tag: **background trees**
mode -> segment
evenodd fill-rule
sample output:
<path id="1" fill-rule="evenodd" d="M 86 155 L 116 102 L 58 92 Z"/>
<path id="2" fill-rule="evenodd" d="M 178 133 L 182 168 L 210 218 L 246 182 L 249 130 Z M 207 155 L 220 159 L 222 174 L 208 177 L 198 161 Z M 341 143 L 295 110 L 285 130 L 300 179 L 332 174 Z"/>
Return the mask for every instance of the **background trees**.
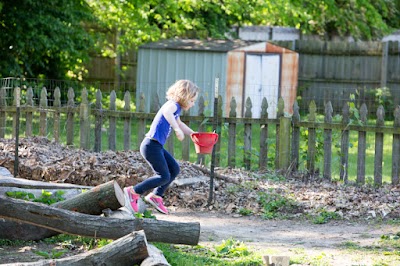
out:
<path id="1" fill-rule="evenodd" d="M 223 0 L 108 0 L 0 0 L 0 76 L 19 76 L 57 78 L 82 78 L 85 74 L 84 65 L 87 61 L 90 53 L 95 51 L 107 56 L 114 57 L 147 42 L 171 37 L 224 38 L 226 33 L 234 26 L 253 25 L 265 25 L 295 27 L 305 34 L 316 34 L 327 40 L 334 36 L 351 36 L 356 39 L 371 40 L 378 39 L 392 30 L 400 27 L 400 0 L 328 0 L 324 1 L 314 0 Z M 116 39 L 110 39 L 106 32 L 115 33 Z"/>
<path id="2" fill-rule="evenodd" d="M 14 76 L 43 77 L 56 79 L 68 76 L 77 78 L 83 70 L 83 63 L 89 56 L 89 50 L 94 45 L 94 40 L 90 33 L 84 28 L 84 24 L 95 20 L 87 3 L 79 0 L 45 0 L 41 1 L 33 0 L 5 0 L 1 2 L 0 25 L 0 68 L 2 77 Z"/>

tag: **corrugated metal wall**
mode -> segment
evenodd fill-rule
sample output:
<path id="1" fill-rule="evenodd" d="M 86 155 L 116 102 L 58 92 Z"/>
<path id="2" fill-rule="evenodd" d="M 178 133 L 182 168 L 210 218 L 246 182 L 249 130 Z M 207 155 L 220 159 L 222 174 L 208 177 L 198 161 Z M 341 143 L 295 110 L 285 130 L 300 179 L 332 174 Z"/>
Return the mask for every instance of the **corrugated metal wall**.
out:
<path id="1" fill-rule="evenodd" d="M 136 100 L 138 105 L 142 92 L 146 97 L 146 112 L 150 112 L 150 107 L 151 99 L 147 95 L 154 95 L 158 93 L 160 105 L 165 102 L 165 94 L 169 86 L 173 84 L 176 80 L 183 79 L 189 79 L 196 83 L 201 89 L 200 96 L 203 96 L 206 103 L 206 112 L 211 115 L 213 114 L 214 80 L 218 75 L 220 78 L 220 88 L 225 86 L 226 80 L 226 64 L 227 56 L 226 52 L 198 51 L 193 50 L 189 51 L 184 50 L 162 49 L 148 49 L 144 48 L 138 50 L 137 94 Z M 198 114 L 197 105 L 190 110 L 190 114 Z"/>

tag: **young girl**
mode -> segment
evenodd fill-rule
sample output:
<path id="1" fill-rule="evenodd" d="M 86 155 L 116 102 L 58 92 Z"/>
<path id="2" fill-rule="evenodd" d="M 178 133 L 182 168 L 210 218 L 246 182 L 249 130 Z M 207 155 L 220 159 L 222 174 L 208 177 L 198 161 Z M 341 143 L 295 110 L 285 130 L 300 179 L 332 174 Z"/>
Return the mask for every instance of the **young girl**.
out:
<path id="1" fill-rule="evenodd" d="M 142 194 L 151 189 L 154 190 L 145 197 L 145 201 L 154 206 L 160 213 L 168 214 L 168 209 L 164 206 L 162 197 L 165 191 L 179 173 L 180 169 L 179 165 L 169 152 L 164 149 L 164 145 L 172 130 L 174 131 L 177 138 L 181 141 L 184 139 L 184 134 L 189 135 L 195 132 L 184 123 L 180 119 L 181 110 L 187 110 L 194 106 L 194 104 L 198 97 L 199 89 L 194 83 L 188 80 L 177 80 L 168 90 L 166 94 L 168 101 L 160 108 L 151 124 L 150 129 L 141 143 L 140 150 L 141 154 L 153 170 L 155 175 L 131 187 L 124 188 L 125 203 L 125 207 L 134 213 L 138 212 L 138 200 Z"/>

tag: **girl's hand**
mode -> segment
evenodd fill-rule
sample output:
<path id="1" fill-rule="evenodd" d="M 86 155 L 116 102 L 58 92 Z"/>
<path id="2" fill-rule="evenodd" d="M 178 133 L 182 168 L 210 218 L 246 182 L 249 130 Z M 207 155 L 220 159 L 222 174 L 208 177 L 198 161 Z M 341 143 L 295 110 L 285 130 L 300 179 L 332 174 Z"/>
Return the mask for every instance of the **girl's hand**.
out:
<path id="1" fill-rule="evenodd" d="M 183 131 L 179 128 L 175 129 L 174 129 L 176 136 L 180 142 L 181 141 L 184 139 L 184 135 Z"/>

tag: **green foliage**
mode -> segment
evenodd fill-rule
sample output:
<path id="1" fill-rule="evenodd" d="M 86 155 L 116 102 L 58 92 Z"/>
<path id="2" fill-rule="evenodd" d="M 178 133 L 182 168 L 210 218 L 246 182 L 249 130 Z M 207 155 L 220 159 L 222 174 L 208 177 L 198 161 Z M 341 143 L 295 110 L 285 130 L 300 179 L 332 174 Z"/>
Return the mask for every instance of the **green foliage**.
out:
<path id="1" fill-rule="evenodd" d="M 330 39 L 335 36 L 351 36 L 357 39 L 371 40 L 380 38 L 383 35 L 400 26 L 399 11 L 396 6 L 396 1 L 377 0 L 377 1 L 368 0 L 322 1 L 309 0 L 305 1 L 287 1 L 277 0 L 275 1 L 266 1 L 258 13 L 256 13 L 258 23 L 254 24 L 290 26 L 298 28 L 304 33 L 308 33 L 317 34 L 327 39 Z"/>
<path id="2" fill-rule="evenodd" d="M 65 253 L 68 252 L 65 250 L 52 250 L 51 252 L 43 251 L 34 251 L 34 253 L 47 259 L 56 259 L 60 257 Z"/>
<path id="3" fill-rule="evenodd" d="M 216 253 L 217 251 L 218 256 L 227 257 L 237 257 L 246 256 L 250 253 L 249 252 L 248 248 L 245 246 L 243 242 L 236 240 L 232 238 L 230 238 L 226 240 L 223 240 L 221 244 L 215 247 Z"/>
<path id="4" fill-rule="evenodd" d="M 135 217 L 138 218 L 145 218 L 156 219 L 156 218 L 155 214 L 154 216 L 151 210 L 146 210 L 142 213 L 139 212 L 134 214 Z"/>
<path id="5" fill-rule="evenodd" d="M 337 213 L 333 212 L 330 212 L 323 209 L 323 210 L 320 211 L 318 215 L 313 218 L 313 223 L 316 224 L 324 224 L 328 222 L 333 219 L 339 219 L 340 217 Z"/>
<path id="6" fill-rule="evenodd" d="M 215 251 L 209 248 L 200 246 L 181 246 L 158 243 L 155 244 L 163 253 L 168 262 L 173 266 L 185 265 L 212 266 L 231 266 L 262 265 L 262 260 L 261 255 L 249 251 L 245 244 L 232 238 L 224 241 L 215 247 Z"/>
<path id="7" fill-rule="evenodd" d="M 244 216 L 248 216 L 252 214 L 253 213 L 252 210 L 251 210 L 244 208 L 240 208 L 239 210 L 239 214 L 243 215 Z"/>
<path id="8" fill-rule="evenodd" d="M 41 1 L 31 0 L 17 0 L 15 1 L 3 1 L 0 20 L 0 27 L 2 34 L 0 41 L 0 76 L 5 77 L 11 76 L 40 77 L 59 79 L 69 76 L 77 78 L 83 76 L 83 65 L 89 58 L 89 52 L 93 47 L 94 39 L 84 27 L 84 23 L 93 22 L 94 18 L 89 7 L 84 1 L 76 0 L 45 0 Z"/>
<path id="9" fill-rule="evenodd" d="M 34 194 L 22 191 L 9 191 L 5 194 L 9 197 L 30 201 L 43 203 L 49 205 L 66 199 L 62 196 L 66 193 L 63 191 L 56 191 L 53 195 L 53 193 L 48 191 L 42 190 L 42 195 L 38 198 L 35 197 Z"/>
<path id="10" fill-rule="evenodd" d="M 272 219 L 278 217 L 282 217 L 282 213 L 286 211 L 290 211 L 296 207 L 295 203 L 292 199 L 285 197 L 278 193 L 274 192 L 274 189 L 270 188 L 268 192 L 259 192 L 258 195 L 259 196 L 258 200 L 261 205 L 263 209 L 263 218 L 268 219 Z"/>

